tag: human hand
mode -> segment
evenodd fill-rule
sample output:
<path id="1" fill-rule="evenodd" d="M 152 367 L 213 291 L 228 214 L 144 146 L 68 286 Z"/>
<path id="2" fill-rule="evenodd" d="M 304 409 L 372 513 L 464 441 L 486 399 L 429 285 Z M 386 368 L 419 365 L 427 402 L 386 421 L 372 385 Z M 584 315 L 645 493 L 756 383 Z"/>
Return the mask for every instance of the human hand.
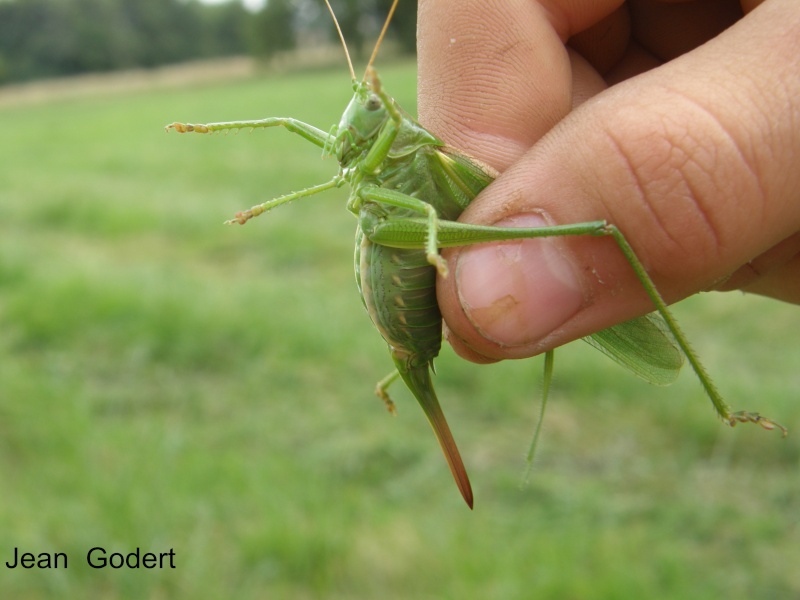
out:
<path id="1" fill-rule="evenodd" d="M 418 41 L 420 122 L 451 145 L 504 173 L 464 211 L 460 221 L 526 227 L 602 220 L 616 224 L 630 242 L 668 303 L 700 291 L 740 289 L 800 304 L 800 7 L 795 0 L 691 2 L 596 0 L 581 3 L 573 0 L 420 0 Z M 451 264 L 451 276 L 438 282 L 438 296 L 451 344 L 461 356 L 479 362 L 531 356 L 654 309 L 615 242 L 606 238 L 550 238 L 463 247 L 442 252 Z"/>

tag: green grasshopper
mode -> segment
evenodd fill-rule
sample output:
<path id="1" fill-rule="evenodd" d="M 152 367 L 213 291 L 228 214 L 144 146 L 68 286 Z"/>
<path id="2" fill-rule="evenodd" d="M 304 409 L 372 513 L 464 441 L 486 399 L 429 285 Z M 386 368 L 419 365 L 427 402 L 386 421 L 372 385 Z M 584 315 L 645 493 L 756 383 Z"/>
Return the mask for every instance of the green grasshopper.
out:
<path id="1" fill-rule="evenodd" d="M 346 207 L 358 218 L 355 254 L 356 282 L 365 307 L 373 323 L 387 343 L 396 369 L 377 384 L 376 393 L 393 413 L 395 407 L 386 390 L 399 376 L 417 399 L 434 430 L 464 501 L 472 508 L 473 495 L 468 475 L 430 380 L 434 358 L 440 353 L 443 321 L 436 300 L 435 286 L 437 273 L 445 278 L 449 270 L 438 249 L 486 242 L 557 236 L 611 236 L 622 251 L 658 311 L 590 335 L 583 339 L 637 375 L 654 384 L 666 385 L 674 381 L 686 355 L 722 421 L 733 427 L 738 422 L 751 422 L 787 433 L 782 426 L 753 412 L 733 412 L 721 397 L 631 246 L 615 225 L 600 221 L 535 228 L 503 228 L 454 222 L 475 197 L 499 174 L 446 144 L 406 114 L 384 90 L 372 65 L 398 1 L 394 1 L 363 78 L 357 81 L 341 32 L 355 92 L 337 125 L 328 133 L 289 117 L 195 125 L 173 122 L 166 130 L 202 133 L 281 126 L 320 147 L 324 156 L 335 156 L 341 165 L 337 174 L 328 182 L 270 200 L 239 213 L 227 223 L 242 223 L 282 204 L 348 184 L 352 190 Z M 553 351 L 545 355 L 544 406 L 552 375 Z M 541 418 L 531 445 L 530 458 L 539 435 Z"/>

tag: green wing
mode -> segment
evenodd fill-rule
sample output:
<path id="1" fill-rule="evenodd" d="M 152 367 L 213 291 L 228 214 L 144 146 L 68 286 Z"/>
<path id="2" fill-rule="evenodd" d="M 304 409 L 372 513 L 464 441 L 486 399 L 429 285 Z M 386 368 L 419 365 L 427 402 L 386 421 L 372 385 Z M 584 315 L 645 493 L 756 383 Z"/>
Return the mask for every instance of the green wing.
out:
<path id="1" fill-rule="evenodd" d="M 429 202 L 434 205 L 441 216 L 450 220 L 456 220 L 461 213 L 481 191 L 499 175 L 495 170 L 448 146 L 435 148 L 430 164 L 430 174 L 438 192 L 438 196 L 435 202 Z"/>
<path id="2" fill-rule="evenodd" d="M 666 323 L 657 313 L 651 313 L 593 334 L 582 339 L 638 376 L 653 384 L 660 385 L 668 385 L 675 380 L 683 364 L 684 356 Z"/>

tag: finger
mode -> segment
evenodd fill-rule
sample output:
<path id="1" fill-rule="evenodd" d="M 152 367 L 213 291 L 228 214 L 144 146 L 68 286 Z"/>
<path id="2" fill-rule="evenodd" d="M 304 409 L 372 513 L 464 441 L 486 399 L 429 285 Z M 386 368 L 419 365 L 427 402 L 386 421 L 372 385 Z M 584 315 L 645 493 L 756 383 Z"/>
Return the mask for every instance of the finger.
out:
<path id="1" fill-rule="evenodd" d="M 759 277 L 751 284 L 743 289 L 748 292 L 773 298 L 800 305 L 800 252 L 784 263 L 775 267 Z"/>
<path id="2" fill-rule="evenodd" d="M 614 12 L 569 39 L 569 46 L 574 49 L 610 83 L 616 83 L 635 75 L 644 72 L 693 49 L 711 39 L 732 25 L 743 16 L 744 12 L 738 0 L 718 0 L 714 2 L 695 1 L 635 0 L 622 5 Z"/>
<path id="3" fill-rule="evenodd" d="M 715 284 L 800 229 L 800 130 L 800 78 L 796 58 L 800 53 L 800 18 L 791 0 L 776 0 L 762 5 L 711 42 L 663 66 L 606 91 L 567 117 L 470 205 L 461 220 L 486 224 L 507 223 L 513 226 L 577 222 L 605 219 L 620 226 L 667 301 L 674 301 Z M 526 357 L 652 310 L 652 305 L 620 251 L 610 239 L 527 240 L 455 250 L 455 275 L 439 285 L 439 304 L 450 329 L 469 351 L 491 358 Z"/>
<path id="4" fill-rule="evenodd" d="M 591 8 L 575 15 L 561 9 L 548 11 L 532 0 L 462 0 L 455 4 L 450 0 L 421 0 L 418 17 L 419 121 L 449 144 L 501 171 L 508 167 L 570 111 L 572 100 L 570 60 L 563 43 L 573 34 L 613 11 L 620 2 L 609 0 L 587 2 Z"/>
<path id="5" fill-rule="evenodd" d="M 574 52 L 566 54 L 564 40 L 617 10 L 617 20 L 627 20 L 627 12 L 618 10 L 616 0 L 590 2 L 587 10 L 549 12 L 529 0 L 500 1 L 462 0 L 454 11 L 451 0 L 420 0 L 418 18 L 419 118 L 424 125 L 454 147 L 499 170 L 503 170 L 515 161 L 573 108 L 604 88 L 605 84 L 589 64 Z M 471 351 L 454 337 L 453 346 L 463 357 L 476 362 L 495 361 Z M 627 36 L 628 29 L 624 26 L 615 28 Z M 445 337 L 450 339 L 450 333 L 445 325 Z"/>
<path id="6" fill-rule="evenodd" d="M 727 279 L 720 281 L 713 288 L 720 291 L 741 290 L 771 297 L 782 301 L 800 304 L 800 231 L 782 241 L 758 256 L 752 259 L 731 274 Z"/>
<path id="7" fill-rule="evenodd" d="M 716 36 L 737 22 L 744 14 L 739 0 L 691 1 L 672 2 L 661 0 L 636 0 L 630 3 L 632 37 L 643 48 L 662 62 L 671 60 L 695 48 Z"/>

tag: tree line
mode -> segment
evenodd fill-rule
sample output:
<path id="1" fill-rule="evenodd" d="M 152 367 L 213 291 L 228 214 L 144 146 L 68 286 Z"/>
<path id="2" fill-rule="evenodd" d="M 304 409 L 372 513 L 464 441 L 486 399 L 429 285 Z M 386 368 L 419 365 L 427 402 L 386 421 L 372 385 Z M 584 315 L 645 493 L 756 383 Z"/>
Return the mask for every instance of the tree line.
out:
<path id="1" fill-rule="evenodd" d="M 250 12 L 238 1 L 209 5 L 193 0 L 0 0 L 0 84 L 57 76 L 135 68 L 147 68 L 184 61 L 244 54 L 264 58 L 295 49 L 299 44 L 332 43 L 336 32 L 322 0 L 271 0 L 258 12 Z M 391 0 L 331 0 L 351 52 L 357 56 L 363 53 L 365 41 L 374 38 L 388 11 Z M 408 0 L 401 3 L 391 25 L 391 31 L 401 50 L 413 53 L 415 45 L 416 0 Z"/>

